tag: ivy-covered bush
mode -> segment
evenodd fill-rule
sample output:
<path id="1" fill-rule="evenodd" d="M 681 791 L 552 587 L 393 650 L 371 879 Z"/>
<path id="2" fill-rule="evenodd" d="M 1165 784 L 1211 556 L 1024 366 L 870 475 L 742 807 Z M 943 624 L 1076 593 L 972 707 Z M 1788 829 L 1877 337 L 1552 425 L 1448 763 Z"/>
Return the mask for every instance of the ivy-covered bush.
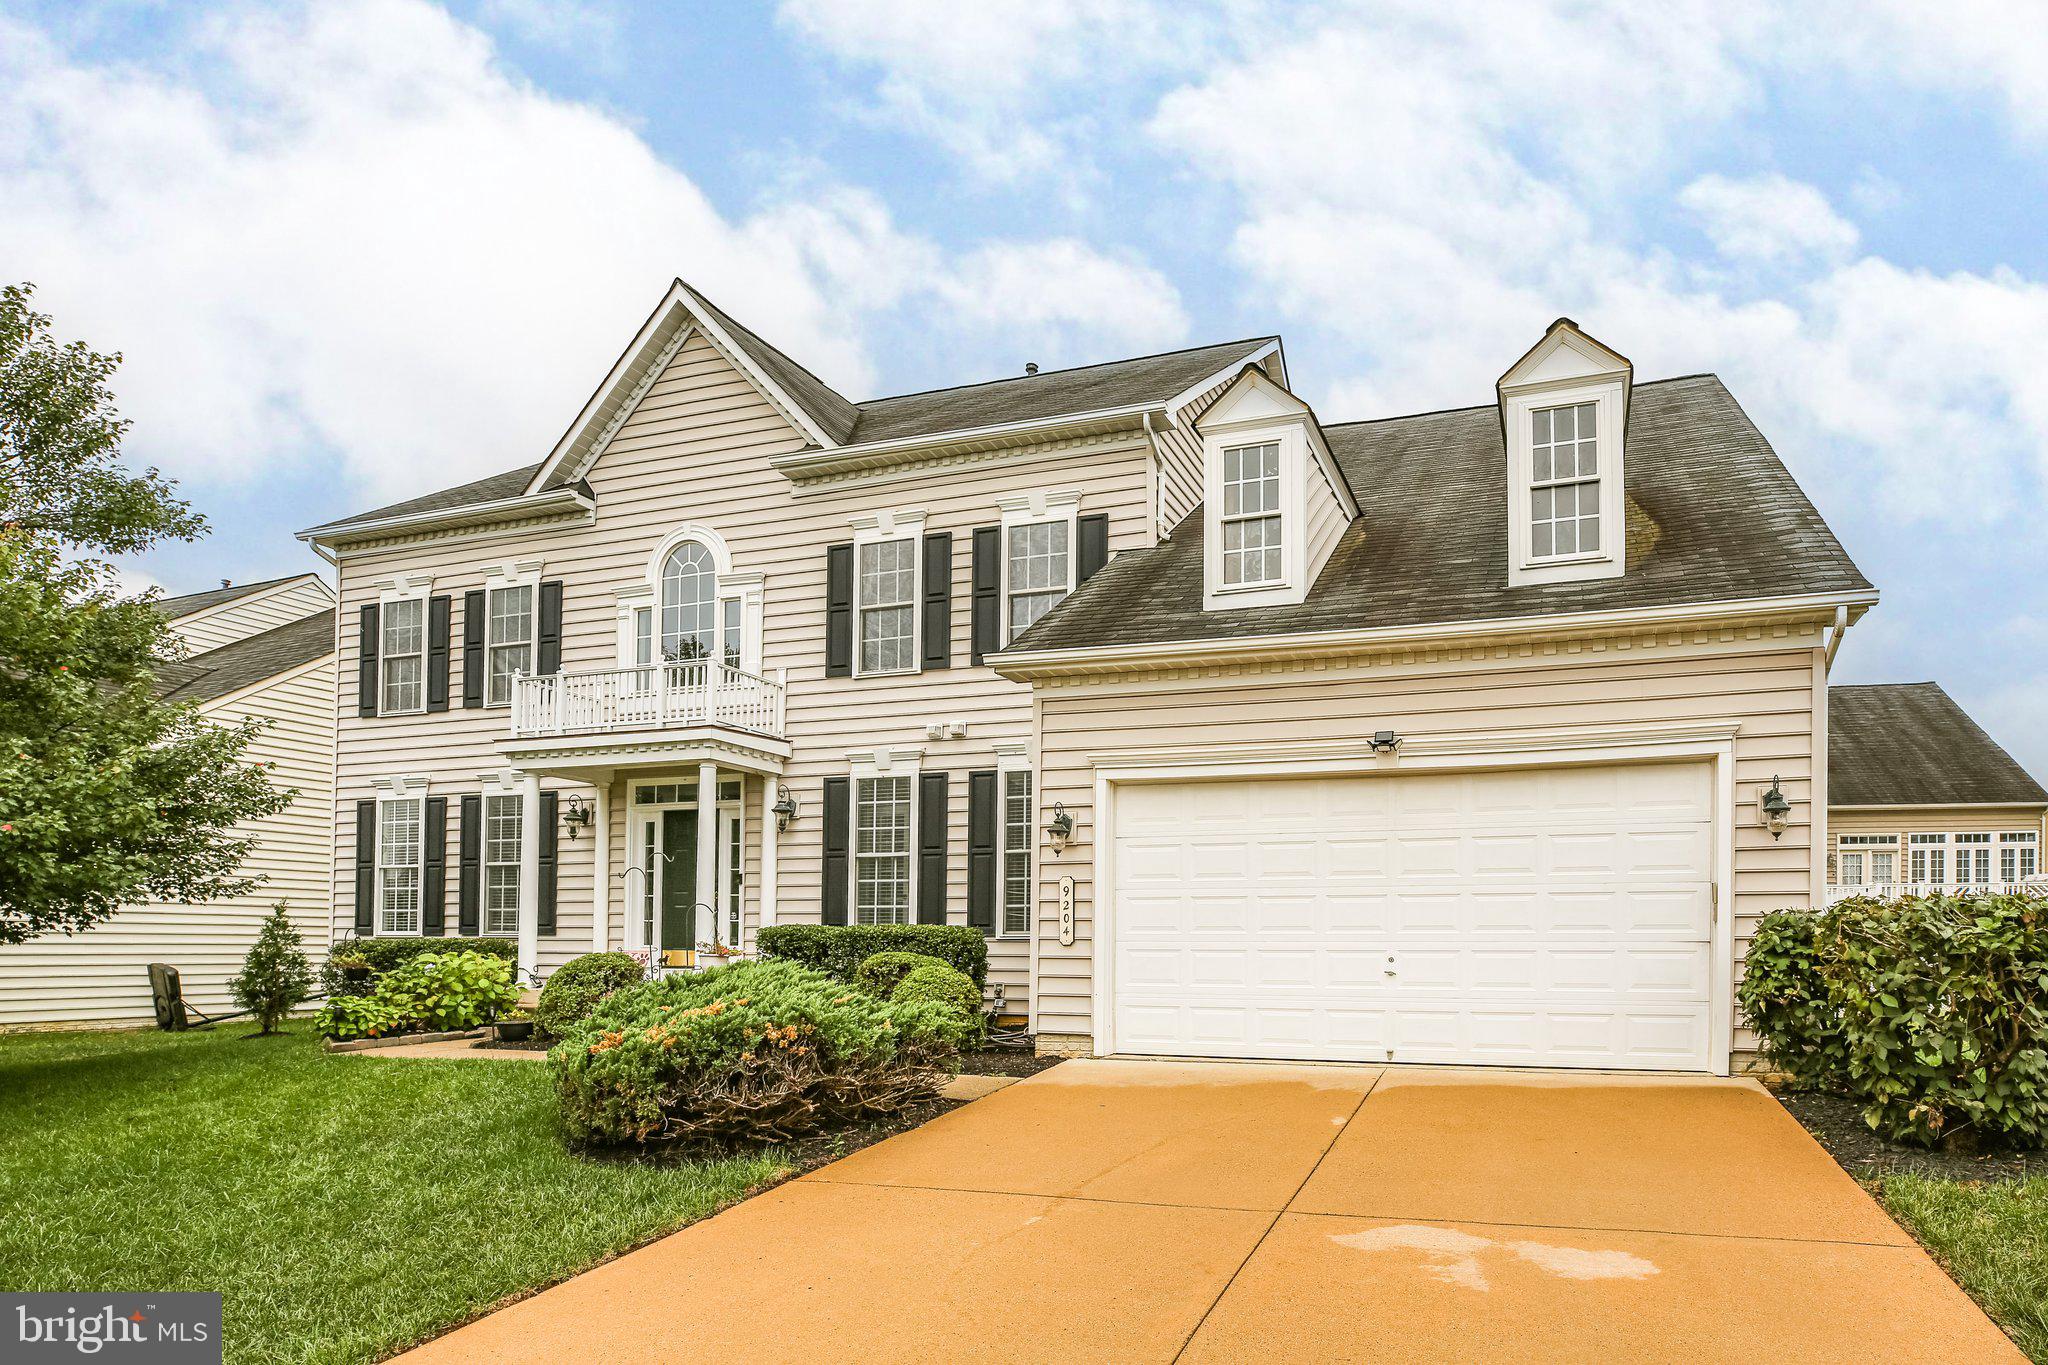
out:
<path id="1" fill-rule="evenodd" d="M 1929 1144 L 1969 1133 L 2032 1147 L 2048 1139 L 2048 898 L 2032 895 L 1938 895 L 1885 900 L 1855 897 L 1818 912 L 1785 912 L 1765 918 L 1752 943 L 1737 997 L 1745 1018 L 1760 1037 L 1766 1059 L 1804 1082 L 1844 1090 L 1864 1101 L 1865 1122 L 1888 1138 Z"/>
<path id="2" fill-rule="evenodd" d="M 981 989 L 966 975 L 943 963 L 929 962 L 911 968 L 894 988 L 889 999 L 896 1004 L 934 1004 L 956 1013 L 971 1040 L 978 1042 L 984 1029 Z"/>
<path id="3" fill-rule="evenodd" d="M 978 986 L 986 981 L 988 941 L 980 929 L 968 926 L 926 925 L 836 925 L 786 924 L 761 929 L 757 940 L 763 956 L 794 961 L 852 983 L 860 965 L 874 955 L 886 952 L 907 952 L 936 958 L 971 977 Z"/>
<path id="4" fill-rule="evenodd" d="M 888 999 L 905 976 L 915 968 L 926 964 L 949 965 L 927 954 L 893 951 L 875 954 L 863 961 L 855 971 L 854 983 L 878 998 Z"/>
<path id="5" fill-rule="evenodd" d="M 511 963 L 495 955 L 470 952 L 419 953 L 378 978 L 371 995 L 332 997 L 315 1017 L 324 1034 L 339 1039 L 411 1032 L 441 1032 L 476 1027 L 515 1005 L 520 995 Z"/>
<path id="6" fill-rule="evenodd" d="M 347 995 L 366 996 L 374 990 L 377 978 L 399 964 L 423 954 L 468 951 L 501 958 L 511 964 L 517 961 L 517 942 L 503 938 L 394 937 L 390 938 L 364 938 L 344 937 L 333 944 L 320 974 L 321 992 L 330 998 Z"/>
<path id="7" fill-rule="evenodd" d="M 575 1025 L 583 1021 L 601 1001 L 615 991 L 643 980 L 647 974 L 642 962 L 629 954 L 616 952 L 584 954 L 563 965 L 547 978 L 534 1009 L 535 1031 L 549 1041 L 559 1040 Z"/>
<path id="8" fill-rule="evenodd" d="M 630 985 L 607 998 L 548 1055 L 564 1128 L 580 1142 L 641 1145 L 696 1140 L 777 1142 L 890 1114 L 931 1098 L 946 1077 L 942 1064 L 963 1039 L 956 1011 L 930 1003 L 886 1003 L 818 971 L 787 960 L 744 963 Z"/>

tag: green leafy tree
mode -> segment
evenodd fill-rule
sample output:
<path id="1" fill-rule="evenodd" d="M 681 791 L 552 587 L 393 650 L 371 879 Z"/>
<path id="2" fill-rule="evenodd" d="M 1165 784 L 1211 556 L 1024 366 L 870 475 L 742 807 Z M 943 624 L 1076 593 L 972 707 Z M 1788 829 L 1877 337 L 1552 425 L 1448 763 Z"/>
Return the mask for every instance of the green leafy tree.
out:
<path id="1" fill-rule="evenodd" d="M 273 1034 L 281 1021 L 310 995 L 314 977 L 303 945 L 303 939 L 290 918 L 285 903 L 279 902 L 265 921 L 254 944 L 246 956 L 242 972 L 229 983 L 236 1005 L 253 1013 L 260 1025 L 259 1034 Z"/>
<path id="2" fill-rule="evenodd" d="M 255 883 L 237 871 L 253 840 L 232 833 L 237 822 L 277 813 L 292 798 L 243 756 L 258 724 L 218 725 L 156 695 L 155 672 L 183 651 L 151 602 L 117 597 L 112 567 L 90 555 L 139 550 L 166 538 L 195 539 L 205 525 L 153 470 L 133 477 L 118 466 L 118 444 L 128 425 L 116 415 L 108 382 L 119 359 L 53 339 L 49 318 L 32 312 L 28 287 L 0 287 L 0 943 L 20 942 L 48 931 L 84 931 L 140 898 L 193 902 L 245 891 Z"/>

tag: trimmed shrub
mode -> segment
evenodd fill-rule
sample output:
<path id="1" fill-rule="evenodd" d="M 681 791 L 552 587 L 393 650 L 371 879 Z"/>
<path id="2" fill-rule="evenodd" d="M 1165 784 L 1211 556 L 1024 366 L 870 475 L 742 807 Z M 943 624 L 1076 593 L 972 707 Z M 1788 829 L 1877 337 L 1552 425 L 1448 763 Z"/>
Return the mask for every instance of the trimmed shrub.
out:
<path id="1" fill-rule="evenodd" d="M 1762 1039 L 1766 1059 L 1808 1083 L 1838 1087 L 1864 1101 L 1865 1122 L 1887 1138 L 1929 1144 L 1967 1134 L 1995 1137 L 2018 1145 L 2039 1146 L 2048 1134 L 2048 899 L 2033 895 L 1936 896 L 1893 899 L 1851 898 L 1819 912 L 1781 912 L 1760 923 L 1737 996 L 1745 1017 Z"/>
<path id="2" fill-rule="evenodd" d="M 896 1004 L 934 1004 L 957 1013 L 972 1040 L 978 1042 L 984 1030 L 981 989 L 966 975 L 943 963 L 931 962 L 912 967 L 894 988 L 889 1000 Z"/>
<path id="3" fill-rule="evenodd" d="M 265 920 L 240 972 L 229 984 L 234 1002 L 256 1017 L 261 1035 L 275 1033 L 278 1023 L 310 996 L 314 976 L 299 933 L 284 902 L 278 902 Z"/>
<path id="4" fill-rule="evenodd" d="M 767 1142 L 798 1138 L 831 1127 L 886 1116 L 933 1097 L 946 1076 L 941 1066 L 963 1037 L 955 1011 L 935 1004 L 882 1002 L 818 971 L 787 960 L 744 963 L 627 986 L 608 997 L 548 1055 L 564 1128 L 581 1142 L 653 1144 L 695 1140 Z"/>
<path id="5" fill-rule="evenodd" d="M 939 959 L 920 953 L 892 951 L 876 954 L 863 961 L 855 971 L 854 983 L 878 998 L 888 1000 L 905 976 L 915 968 L 927 964 L 949 966 Z"/>
<path id="6" fill-rule="evenodd" d="M 794 961 L 853 983 L 860 964 L 880 952 L 908 952 L 936 958 L 969 976 L 978 986 L 986 981 L 988 941 L 980 929 L 968 926 L 926 925 L 833 925 L 791 924 L 762 928 L 757 939 L 763 956 Z"/>
<path id="7" fill-rule="evenodd" d="M 424 1031 L 436 1032 L 475 1027 L 516 1004 L 521 992 L 514 979 L 512 964 L 495 955 L 469 952 L 419 953 L 378 978 L 371 995 L 332 997 L 315 1018 L 329 1037 L 344 1038 Z"/>
<path id="8" fill-rule="evenodd" d="M 329 997 L 372 994 L 379 976 L 406 961 L 423 954 L 457 952 L 483 953 L 516 965 L 517 943 L 506 938 L 432 937 L 346 938 L 335 941 L 320 972 L 321 992 Z"/>
<path id="9" fill-rule="evenodd" d="M 583 1021 L 599 1003 L 613 992 L 636 983 L 646 978 L 646 970 L 639 960 L 624 952 L 589 953 L 571 960 L 548 977 L 534 1009 L 535 1032 L 550 1041 L 559 1041 L 573 1026 Z"/>

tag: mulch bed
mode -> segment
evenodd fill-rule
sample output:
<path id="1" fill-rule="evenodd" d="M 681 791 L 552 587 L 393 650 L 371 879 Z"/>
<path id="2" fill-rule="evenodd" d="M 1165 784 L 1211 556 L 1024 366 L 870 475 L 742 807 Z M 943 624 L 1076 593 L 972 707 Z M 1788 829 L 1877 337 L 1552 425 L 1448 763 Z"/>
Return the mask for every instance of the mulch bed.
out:
<path id="1" fill-rule="evenodd" d="M 987 1049 L 961 1054 L 956 1060 L 955 1070 L 960 1074 L 1020 1077 L 1031 1076 L 1057 1065 L 1063 1058 L 1036 1056 L 1029 1047 L 1019 1049 Z"/>
<path id="2" fill-rule="evenodd" d="M 2048 1152 L 2000 1150 L 1980 1151 L 1929 1149 L 1892 1143 L 1873 1132 L 1863 1120 L 1860 1102 L 1848 1097 L 1822 1092 L 1773 1088 L 1773 1094 L 1851 1176 L 1868 1181 L 1899 1172 L 1957 1180 L 2006 1180 L 2048 1174 Z"/>

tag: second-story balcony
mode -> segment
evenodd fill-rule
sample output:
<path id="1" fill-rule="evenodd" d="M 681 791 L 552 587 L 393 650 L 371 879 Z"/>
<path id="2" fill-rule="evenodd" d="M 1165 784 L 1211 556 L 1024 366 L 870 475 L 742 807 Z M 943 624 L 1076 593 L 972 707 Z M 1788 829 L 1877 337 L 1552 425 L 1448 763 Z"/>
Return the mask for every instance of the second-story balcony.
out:
<path id="1" fill-rule="evenodd" d="M 779 741 L 784 737 L 785 682 L 705 659 L 619 668 L 571 671 L 514 678 L 511 699 L 511 724 L 513 740 L 708 729 L 714 729 Z"/>

